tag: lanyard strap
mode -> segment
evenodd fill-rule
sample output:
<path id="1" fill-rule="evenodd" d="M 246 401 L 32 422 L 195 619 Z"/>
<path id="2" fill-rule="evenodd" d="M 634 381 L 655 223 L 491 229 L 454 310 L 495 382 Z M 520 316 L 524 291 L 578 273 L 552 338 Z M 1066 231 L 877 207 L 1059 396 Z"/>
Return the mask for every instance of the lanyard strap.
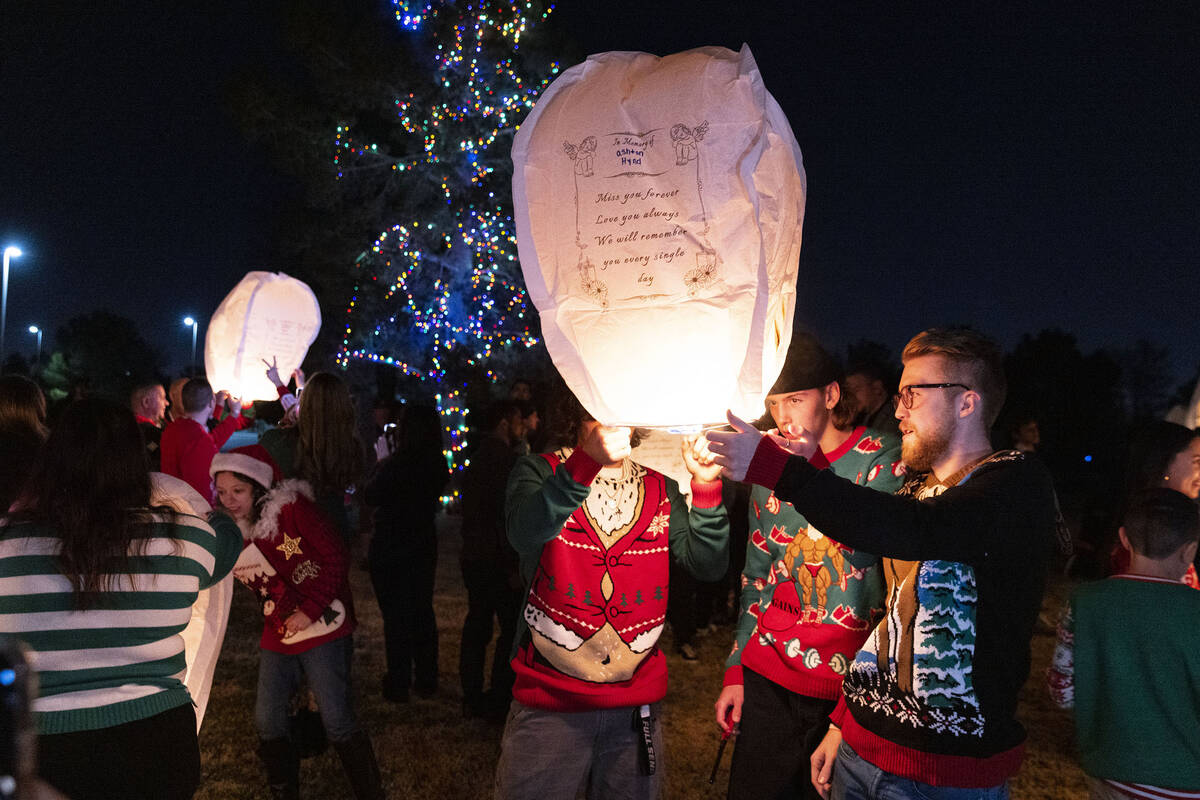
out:
<path id="1" fill-rule="evenodd" d="M 633 721 L 635 731 L 641 731 L 641 746 L 639 750 L 639 759 L 643 774 L 652 775 L 656 772 L 656 755 L 652 735 L 654 719 L 651 715 L 650 705 L 646 704 L 635 710 Z"/>

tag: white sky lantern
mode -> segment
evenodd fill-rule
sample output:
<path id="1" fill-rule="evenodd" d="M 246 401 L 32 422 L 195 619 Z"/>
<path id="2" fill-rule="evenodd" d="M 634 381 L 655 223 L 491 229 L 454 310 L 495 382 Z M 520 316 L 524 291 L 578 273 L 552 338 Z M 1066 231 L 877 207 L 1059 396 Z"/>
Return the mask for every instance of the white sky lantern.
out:
<path id="1" fill-rule="evenodd" d="M 207 378 L 215 390 L 227 389 L 245 402 L 278 399 L 276 388 L 266 376 L 263 361 L 271 362 L 276 359 L 280 376 L 285 381 L 301 363 L 320 329 L 321 316 L 317 299 L 308 285 L 283 273 L 256 271 L 247 274 L 221 303 L 208 324 L 204 353 Z"/>
<path id="2" fill-rule="evenodd" d="M 801 153 L 784 114 L 764 86 L 748 46 L 739 53 L 711 46 L 663 57 L 631 52 L 603 52 L 566 71 L 546 89 L 515 137 L 513 185 L 519 252 L 526 284 L 540 315 L 545 342 L 556 367 L 590 413 L 606 424 L 684 429 L 723 421 L 726 407 L 752 419 L 761 413 L 763 397 L 781 368 L 791 336 L 805 196 Z"/>

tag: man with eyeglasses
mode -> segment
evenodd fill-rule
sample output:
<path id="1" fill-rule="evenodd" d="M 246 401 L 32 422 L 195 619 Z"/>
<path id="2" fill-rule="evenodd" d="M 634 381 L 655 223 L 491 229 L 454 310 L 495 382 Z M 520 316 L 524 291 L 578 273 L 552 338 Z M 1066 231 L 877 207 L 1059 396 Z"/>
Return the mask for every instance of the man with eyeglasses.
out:
<path id="1" fill-rule="evenodd" d="M 886 614 L 852 662 L 829 731 L 812 758 L 812 781 L 823 797 L 848 798 L 914 797 L 1007 799 L 1007 780 L 1020 769 L 1026 733 L 1015 717 L 1017 697 L 1030 669 L 1029 643 L 1039 608 L 1055 533 L 1056 504 L 1050 478 L 1043 466 L 1015 451 L 993 451 L 988 435 L 1006 395 L 1000 347 L 972 329 L 929 329 L 910 340 L 903 353 L 904 370 L 896 406 L 908 479 L 895 497 L 871 491 L 833 475 L 812 436 L 790 441 L 762 434 L 731 414 L 734 431 L 709 433 L 710 447 L 727 475 L 770 488 L 822 530 L 845 545 L 884 555 L 887 586 Z"/>

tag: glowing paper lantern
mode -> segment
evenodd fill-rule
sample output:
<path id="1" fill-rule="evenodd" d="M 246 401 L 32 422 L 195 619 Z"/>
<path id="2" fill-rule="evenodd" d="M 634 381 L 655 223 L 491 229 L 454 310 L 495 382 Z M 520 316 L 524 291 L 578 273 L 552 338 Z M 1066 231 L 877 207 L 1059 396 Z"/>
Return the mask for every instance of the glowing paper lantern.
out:
<path id="1" fill-rule="evenodd" d="M 271 364 L 276 358 L 280 376 L 285 379 L 300 365 L 320 329 L 321 317 L 317 299 L 308 285 L 283 273 L 255 271 L 247 274 L 222 301 L 208 325 L 204 353 L 207 378 L 215 390 L 226 389 L 244 401 L 278 399 L 276 388 L 265 374 L 264 360 Z"/>
<path id="2" fill-rule="evenodd" d="M 614 52 L 595 55 L 565 72 L 546 89 L 513 141 L 514 193 L 519 252 L 526 284 L 540 315 L 545 343 L 558 370 L 589 411 L 603 423 L 678 428 L 722 421 L 726 407 L 753 417 L 761 413 L 763 397 L 780 370 L 790 340 L 805 194 L 801 153 L 782 110 L 765 89 L 748 47 L 737 53 L 721 48 L 702 48 L 661 58 L 644 53 Z"/>

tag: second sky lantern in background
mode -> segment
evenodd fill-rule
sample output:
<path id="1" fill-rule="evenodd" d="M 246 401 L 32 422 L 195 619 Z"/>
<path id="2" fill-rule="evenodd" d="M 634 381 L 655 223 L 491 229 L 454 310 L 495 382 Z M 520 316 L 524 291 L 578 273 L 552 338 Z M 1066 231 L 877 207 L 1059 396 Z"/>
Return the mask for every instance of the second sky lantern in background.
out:
<path id="1" fill-rule="evenodd" d="M 321 316 L 317 299 L 308 285 L 283 273 L 254 271 L 247 274 L 221 302 L 207 327 L 204 356 L 207 379 L 215 389 L 226 389 L 246 403 L 256 400 L 272 400 L 278 397 L 275 385 L 266 377 L 264 361 L 277 364 L 279 375 L 285 380 L 300 365 L 320 330 Z"/>
<path id="2" fill-rule="evenodd" d="M 546 345 L 556 366 L 588 411 L 605 424 L 684 429 L 723 421 L 726 407 L 752 418 L 761 413 L 763 397 L 781 367 L 791 335 L 806 188 L 801 154 L 786 117 L 765 87 L 748 46 L 737 52 L 711 46 L 659 58 L 645 53 L 617 52 L 597 54 L 565 72 L 547 88 L 515 137 L 513 188 L 520 258 L 529 293 L 540 314 Z"/>

